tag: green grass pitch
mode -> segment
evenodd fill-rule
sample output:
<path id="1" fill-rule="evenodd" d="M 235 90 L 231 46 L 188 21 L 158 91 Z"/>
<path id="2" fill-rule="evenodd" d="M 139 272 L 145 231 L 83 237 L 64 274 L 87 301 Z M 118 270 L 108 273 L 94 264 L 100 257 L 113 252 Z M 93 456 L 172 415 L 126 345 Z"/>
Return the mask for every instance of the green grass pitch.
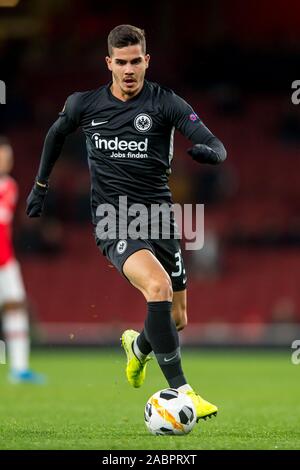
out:
<path id="1" fill-rule="evenodd" d="M 206 398 L 219 406 L 219 416 L 199 423 L 188 436 L 151 436 L 144 426 L 143 413 L 145 403 L 151 394 L 167 386 L 154 360 L 149 364 L 146 382 L 141 389 L 133 389 L 127 384 L 124 371 L 125 357 L 123 351 L 104 349 L 96 350 L 52 351 L 34 352 L 31 365 L 38 371 L 48 375 L 48 384 L 44 386 L 20 385 L 11 385 L 6 382 L 7 366 L 0 365 L 0 421 L 0 449 L 144 449 L 182 450 L 219 449 L 300 449 L 300 366 L 292 365 L 290 350 L 278 352 L 236 351 L 217 350 L 213 352 L 183 349 L 183 364 L 185 373 L 193 387 Z"/>

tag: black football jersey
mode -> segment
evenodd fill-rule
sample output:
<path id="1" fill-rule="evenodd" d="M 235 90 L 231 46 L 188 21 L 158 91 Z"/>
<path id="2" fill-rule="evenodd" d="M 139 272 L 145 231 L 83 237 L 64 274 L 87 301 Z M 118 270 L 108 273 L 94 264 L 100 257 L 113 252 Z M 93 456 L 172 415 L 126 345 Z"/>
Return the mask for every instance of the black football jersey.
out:
<path id="1" fill-rule="evenodd" d="M 127 196 L 127 204 L 140 203 L 145 205 L 166 203 L 171 205 L 173 203 L 168 183 L 173 153 L 174 131 L 177 129 L 193 143 L 208 143 L 215 138 L 189 104 L 169 89 L 145 80 L 143 87 L 139 94 L 124 102 L 115 97 L 110 90 L 111 82 L 95 90 L 75 93 L 69 96 L 59 117 L 50 130 L 45 142 L 38 178 L 42 180 L 47 179 L 61 148 L 65 136 L 81 127 L 86 139 L 87 153 L 91 178 L 91 199 L 93 222 L 97 224 L 97 207 L 101 204 L 112 204 L 118 208 L 119 196 Z M 44 163 L 51 161 L 51 168 Z"/>

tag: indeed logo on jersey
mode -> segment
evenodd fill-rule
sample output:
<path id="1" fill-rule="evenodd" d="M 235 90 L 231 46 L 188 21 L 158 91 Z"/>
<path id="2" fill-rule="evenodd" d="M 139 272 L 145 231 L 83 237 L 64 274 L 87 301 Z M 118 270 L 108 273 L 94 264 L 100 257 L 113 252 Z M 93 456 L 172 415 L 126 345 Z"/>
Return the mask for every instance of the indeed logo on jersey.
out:
<path id="1" fill-rule="evenodd" d="M 124 140 L 120 140 L 116 137 L 112 139 L 100 138 L 100 133 L 93 133 L 92 138 L 96 148 L 100 150 L 110 150 L 114 151 L 110 156 L 114 158 L 148 158 L 148 153 L 140 153 L 143 152 L 148 152 L 148 137 L 139 142 L 132 140 L 128 141 Z M 134 151 L 139 151 L 136 153 L 131 153 Z M 126 151 L 128 153 L 121 153 Z"/>

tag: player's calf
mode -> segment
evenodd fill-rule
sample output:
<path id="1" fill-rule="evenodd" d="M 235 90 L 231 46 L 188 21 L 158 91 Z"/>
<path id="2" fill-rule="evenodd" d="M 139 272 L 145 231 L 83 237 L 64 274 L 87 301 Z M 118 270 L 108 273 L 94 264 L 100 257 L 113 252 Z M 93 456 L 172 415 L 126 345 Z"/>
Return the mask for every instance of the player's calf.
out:
<path id="1" fill-rule="evenodd" d="M 180 331 L 184 329 L 187 325 L 187 309 L 186 294 L 186 290 L 182 290 L 184 291 L 180 291 L 174 292 L 173 296 L 172 307 L 172 316 L 175 322 L 176 327 L 177 331 Z"/>

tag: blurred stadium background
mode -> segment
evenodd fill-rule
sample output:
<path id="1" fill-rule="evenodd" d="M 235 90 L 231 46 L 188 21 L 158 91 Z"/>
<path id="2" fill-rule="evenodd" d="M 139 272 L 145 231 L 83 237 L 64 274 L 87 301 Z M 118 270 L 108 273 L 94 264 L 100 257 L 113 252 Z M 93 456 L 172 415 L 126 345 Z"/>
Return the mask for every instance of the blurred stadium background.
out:
<path id="1" fill-rule="evenodd" d="M 166 85 L 189 101 L 210 129 L 223 141 L 229 156 L 224 165 L 216 168 L 194 164 L 186 153 L 188 142 L 178 134 L 176 138 L 171 183 L 175 203 L 205 203 L 205 245 L 203 251 L 184 253 L 188 274 L 188 303 L 189 325 L 182 333 L 182 342 L 194 345 L 276 345 L 289 347 L 295 338 L 300 338 L 300 183 L 300 108 L 291 103 L 291 83 L 298 78 L 300 53 L 299 4 L 296 0 L 252 1 L 221 0 L 191 2 L 187 9 L 184 2 L 166 1 L 143 4 L 133 1 L 124 3 L 90 0 L 0 0 L 0 77 L 7 85 L 7 105 L 0 105 L 0 133 L 9 136 L 15 151 L 14 175 L 20 186 L 20 201 L 15 222 L 15 248 L 21 263 L 28 294 L 36 344 L 90 345 L 117 344 L 122 330 L 127 327 L 141 328 L 145 314 L 145 304 L 142 296 L 123 279 L 98 251 L 93 238 L 89 206 L 89 181 L 83 137 L 78 132 L 69 138 L 51 179 L 51 190 L 44 218 L 30 221 L 25 214 L 25 201 L 36 174 L 44 137 L 68 95 L 76 91 L 95 88 L 111 79 L 104 62 L 107 33 L 118 24 L 127 22 L 146 29 L 148 51 L 152 57 L 147 79 Z"/>

